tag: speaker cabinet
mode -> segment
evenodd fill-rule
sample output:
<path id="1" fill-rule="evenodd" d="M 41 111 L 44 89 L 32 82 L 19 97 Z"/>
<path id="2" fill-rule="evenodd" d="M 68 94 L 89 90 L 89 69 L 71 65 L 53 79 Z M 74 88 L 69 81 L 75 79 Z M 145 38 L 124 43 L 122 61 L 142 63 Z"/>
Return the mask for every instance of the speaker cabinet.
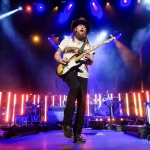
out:
<path id="1" fill-rule="evenodd" d="M 90 124 L 92 129 L 104 129 L 105 127 L 105 123 L 102 121 L 91 121 Z"/>

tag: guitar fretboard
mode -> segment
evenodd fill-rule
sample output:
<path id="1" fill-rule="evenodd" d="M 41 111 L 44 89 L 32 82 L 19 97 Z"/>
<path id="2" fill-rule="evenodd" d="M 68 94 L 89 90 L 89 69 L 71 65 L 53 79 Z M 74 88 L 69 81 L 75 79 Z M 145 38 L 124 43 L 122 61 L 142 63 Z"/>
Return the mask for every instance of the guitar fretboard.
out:
<path id="1" fill-rule="evenodd" d="M 89 53 L 93 51 L 104 44 L 108 43 L 115 39 L 115 37 L 111 36 L 111 38 L 99 44 L 92 49 L 86 51 L 86 53 Z M 80 56 L 76 57 L 75 61 L 77 62 L 78 61 L 86 54 L 82 53 Z"/>

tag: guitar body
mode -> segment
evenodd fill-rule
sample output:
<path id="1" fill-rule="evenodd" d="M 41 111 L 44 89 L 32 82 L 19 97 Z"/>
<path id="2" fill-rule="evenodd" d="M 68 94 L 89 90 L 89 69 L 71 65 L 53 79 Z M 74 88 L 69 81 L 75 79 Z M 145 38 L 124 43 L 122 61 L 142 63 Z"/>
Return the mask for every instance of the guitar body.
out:
<path id="1" fill-rule="evenodd" d="M 81 66 L 80 65 L 80 63 L 75 61 L 77 57 L 77 55 L 73 55 L 70 59 L 68 63 L 66 65 L 60 64 L 58 66 L 56 70 L 56 74 L 60 77 L 61 77 L 67 73 L 69 73 L 67 72 L 75 67 Z"/>

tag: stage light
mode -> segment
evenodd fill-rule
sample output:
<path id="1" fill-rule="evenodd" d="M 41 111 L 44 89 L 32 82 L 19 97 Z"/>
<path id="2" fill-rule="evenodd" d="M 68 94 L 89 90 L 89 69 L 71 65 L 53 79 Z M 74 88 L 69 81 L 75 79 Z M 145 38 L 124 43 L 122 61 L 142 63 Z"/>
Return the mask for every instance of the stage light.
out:
<path id="1" fill-rule="evenodd" d="M 119 37 L 122 35 L 120 34 L 116 36 L 116 40 L 120 38 Z"/>
<path id="2" fill-rule="evenodd" d="M 22 95 L 21 102 L 21 116 L 24 112 L 24 95 Z"/>
<path id="3" fill-rule="evenodd" d="M 150 10 L 150 0 L 144 0 L 141 2 L 144 7 L 148 10 Z"/>
<path id="4" fill-rule="evenodd" d="M 120 0 L 120 4 L 122 7 L 126 7 L 130 5 L 131 4 L 131 0 Z"/>
<path id="5" fill-rule="evenodd" d="M 65 8 L 63 12 L 60 13 L 58 19 L 58 23 L 62 24 L 66 22 L 69 18 L 72 12 L 74 7 L 74 3 L 72 2 L 68 3 L 68 4 Z"/>
<path id="6" fill-rule="evenodd" d="M 90 110 L 89 106 L 90 104 L 89 105 L 90 101 L 89 99 L 90 97 L 88 93 L 87 96 L 86 100 L 87 106 L 86 108 L 87 112 L 87 116 L 91 115 L 89 114 Z"/>
<path id="7" fill-rule="evenodd" d="M 38 37 L 34 37 L 34 40 L 37 41 L 40 39 Z"/>
<path id="8" fill-rule="evenodd" d="M 69 37 L 65 35 L 64 38 L 68 38 Z"/>
<path id="9" fill-rule="evenodd" d="M 26 101 L 28 101 L 28 97 L 30 96 L 26 95 Z"/>
<path id="10" fill-rule="evenodd" d="M 46 9 L 45 8 L 44 4 L 40 3 L 38 4 L 37 5 L 37 10 L 38 12 L 42 12 Z"/>
<path id="11" fill-rule="evenodd" d="M 99 11 L 98 5 L 95 4 L 95 2 L 92 3 L 94 11 L 97 12 L 98 12 L 98 9 Z"/>
<path id="12" fill-rule="evenodd" d="M 2 92 L 0 92 L 0 107 L 1 109 L 2 99 Z"/>
<path id="13" fill-rule="evenodd" d="M 142 101 L 141 103 L 141 96 L 139 92 L 138 94 L 139 106 L 140 116 L 142 117 L 143 116 L 142 111 L 142 103 L 141 105 Z"/>
<path id="14" fill-rule="evenodd" d="M 18 10 L 22 10 L 22 7 L 19 7 Z"/>
<path id="15" fill-rule="evenodd" d="M 127 115 L 129 116 L 130 115 L 129 110 L 129 98 L 127 92 L 126 94 L 126 103 Z"/>
<path id="16" fill-rule="evenodd" d="M 133 94 L 134 103 L 135 111 L 136 117 L 138 115 L 137 104 L 136 100 L 136 96 L 134 92 Z"/>
<path id="17" fill-rule="evenodd" d="M 106 31 L 102 31 L 102 34 L 101 32 L 100 37 L 104 39 L 105 37 L 106 39 L 107 33 Z"/>
<path id="18" fill-rule="evenodd" d="M 52 97 L 52 106 L 54 106 L 55 98 L 54 94 Z"/>
<path id="19" fill-rule="evenodd" d="M 58 6 L 57 6 L 53 8 L 53 11 L 57 12 L 58 10 Z"/>
<path id="20" fill-rule="evenodd" d="M 40 103 L 40 96 L 38 94 L 37 103 L 39 104 Z M 38 104 L 38 108 L 39 106 Z"/>
<path id="21" fill-rule="evenodd" d="M 12 93 L 8 92 L 8 98 L 7 102 L 6 115 L 6 122 L 10 121 L 9 120 L 9 116 L 10 108 L 10 102 L 11 94 Z"/>
<path id="22" fill-rule="evenodd" d="M 14 10 L 1 15 L 0 16 L 0 20 L 5 18 L 13 14 L 21 9 L 22 8 L 19 8 Z"/>
<path id="23" fill-rule="evenodd" d="M 71 38 L 73 36 L 66 36 L 65 34 L 64 38 Z"/>
<path id="24" fill-rule="evenodd" d="M 93 1 L 92 3 L 93 7 L 95 4 Z"/>
<path id="25" fill-rule="evenodd" d="M 69 3 L 68 10 L 69 12 L 70 10 L 73 6 L 72 2 L 70 5 Z"/>
<path id="26" fill-rule="evenodd" d="M 58 38 L 57 37 L 53 37 L 53 40 L 50 37 L 48 37 L 48 40 L 52 45 L 56 51 L 58 48 L 57 44 L 55 42 L 58 42 Z M 53 41 L 54 39 L 55 38 L 55 42 Z M 56 41 L 57 40 L 57 41 Z"/>
<path id="27" fill-rule="evenodd" d="M 99 43 L 105 39 L 107 35 L 107 32 L 105 31 L 103 31 L 98 34 L 96 36 L 93 42 L 94 44 L 95 45 Z"/>
<path id="28" fill-rule="evenodd" d="M 45 108 L 44 119 L 45 123 L 47 120 L 47 103 L 48 99 L 46 95 L 45 97 Z"/>
<path id="29" fill-rule="evenodd" d="M 33 36 L 33 39 L 32 39 L 34 43 L 39 43 L 40 41 L 40 37 L 36 35 L 37 36 Z"/>
<path id="30" fill-rule="evenodd" d="M 31 8 L 30 5 L 29 7 L 28 5 L 27 10 L 29 10 L 30 12 Z"/>
<path id="31" fill-rule="evenodd" d="M 102 10 L 100 6 L 96 0 L 92 0 L 90 1 L 90 5 L 92 12 L 92 14 L 99 18 L 101 18 L 103 15 Z"/>
<path id="32" fill-rule="evenodd" d="M 118 95 L 119 101 L 121 101 L 121 94 L 119 92 Z"/>
<path id="33" fill-rule="evenodd" d="M 108 2 L 105 4 L 108 6 L 111 4 Z"/>
<path id="34" fill-rule="evenodd" d="M 15 112 L 16 100 L 16 94 L 14 94 L 14 99 L 13 108 L 13 112 L 12 121 L 14 125 L 15 123 Z"/>
<path id="35" fill-rule="evenodd" d="M 103 105 L 102 104 L 102 96 L 103 95 L 99 94 L 99 106 Z"/>
<path id="36" fill-rule="evenodd" d="M 59 100 L 59 104 L 61 107 L 62 100 L 62 96 L 60 94 Z"/>
<path id="37" fill-rule="evenodd" d="M 30 6 L 26 6 L 26 12 L 31 13 L 32 11 L 32 7 Z"/>
<path id="38" fill-rule="evenodd" d="M 138 3 L 141 3 L 141 0 L 137 0 Z"/>
<path id="39" fill-rule="evenodd" d="M 147 102 L 150 102 L 149 96 L 149 92 L 147 90 L 146 94 Z"/>
<path id="40" fill-rule="evenodd" d="M 36 95 L 34 95 L 33 98 L 33 104 L 37 103 L 36 102 Z"/>

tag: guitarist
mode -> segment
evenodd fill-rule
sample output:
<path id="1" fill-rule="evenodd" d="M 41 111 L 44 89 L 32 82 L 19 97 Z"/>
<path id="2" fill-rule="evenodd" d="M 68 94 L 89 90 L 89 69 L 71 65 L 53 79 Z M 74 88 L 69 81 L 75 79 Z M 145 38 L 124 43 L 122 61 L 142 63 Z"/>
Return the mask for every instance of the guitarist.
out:
<path id="1" fill-rule="evenodd" d="M 58 47 L 58 49 L 54 56 L 55 60 L 60 63 L 66 66 L 72 56 L 76 54 L 80 55 L 81 53 L 85 54 L 83 58 L 80 60 L 81 64 L 78 68 L 72 69 L 66 74 L 62 77 L 64 82 L 68 85 L 69 89 L 69 92 L 67 98 L 66 106 L 64 112 L 64 116 L 62 129 L 64 133 L 64 135 L 68 138 L 72 138 L 72 135 L 74 132 L 74 142 L 86 142 L 86 140 L 85 139 L 81 137 L 82 127 L 84 123 L 84 119 L 86 104 L 86 99 L 88 80 L 89 74 L 88 72 L 87 65 L 92 65 L 93 61 L 93 53 L 88 54 L 87 55 L 86 50 L 92 49 L 92 45 L 88 40 L 87 35 L 90 31 L 92 25 L 91 22 L 90 22 L 86 20 L 82 17 L 81 17 L 77 20 L 73 20 L 71 25 L 71 29 L 73 33 L 73 37 L 71 39 L 70 37 L 63 39 Z M 75 122 L 73 126 L 73 133 L 71 128 L 72 124 L 72 118 L 74 113 L 75 107 L 75 101 L 77 98 L 77 103 L 78 107 L 77 108 L 77 112 Z M 63 54 L 63 58 L 62 59 L 61 54 Z M 83 44 L 84 42 L 87 42 L 83 45 Z"/>

